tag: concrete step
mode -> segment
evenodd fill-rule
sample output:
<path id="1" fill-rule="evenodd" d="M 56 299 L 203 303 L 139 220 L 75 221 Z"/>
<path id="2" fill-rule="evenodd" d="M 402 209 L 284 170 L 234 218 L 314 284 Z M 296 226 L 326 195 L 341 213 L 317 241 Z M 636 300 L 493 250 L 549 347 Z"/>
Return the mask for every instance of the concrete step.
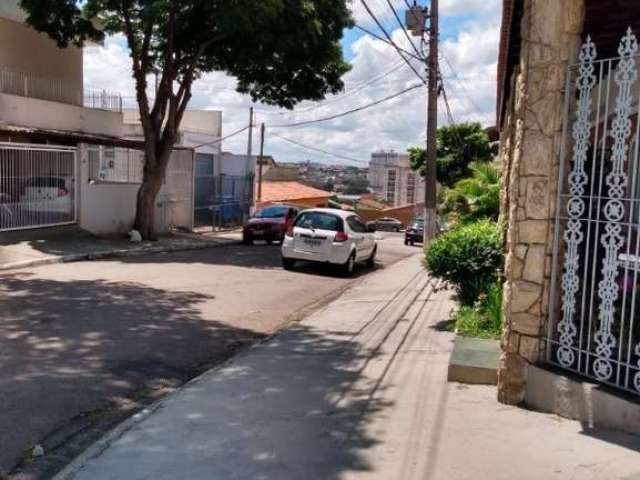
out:
<path id="1" fill-rule="evenodd" d="M 497 368 L 500 352 L 500 348 L 499 341 L 484 339 L 457 336 L 454 343 L 454 347 L 450 359 L 448 371 L 448 381 L 473 384 L 497 385 Z"/>

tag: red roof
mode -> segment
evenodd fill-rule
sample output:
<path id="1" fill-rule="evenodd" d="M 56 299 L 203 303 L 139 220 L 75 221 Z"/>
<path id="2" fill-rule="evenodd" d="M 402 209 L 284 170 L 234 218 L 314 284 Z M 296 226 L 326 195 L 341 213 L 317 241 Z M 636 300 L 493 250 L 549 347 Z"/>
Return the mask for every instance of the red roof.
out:
<path id="1" fill-rule="evenodd" d="M 262 184 L 262 191 L 261 202 L 284 202 L 310 198 L 330 198 L 333 194 L 330 192 L 311 187 L 295 181 L 264 181 Z"/>

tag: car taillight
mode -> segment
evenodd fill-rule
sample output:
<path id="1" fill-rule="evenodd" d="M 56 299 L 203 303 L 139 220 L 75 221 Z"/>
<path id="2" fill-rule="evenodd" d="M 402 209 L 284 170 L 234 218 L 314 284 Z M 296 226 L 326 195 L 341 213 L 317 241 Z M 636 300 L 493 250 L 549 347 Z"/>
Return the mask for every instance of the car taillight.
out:
<path id="1" fill-rule="evenodd" d="M 334 242 L 344 242 L 348 240 L 349 238 L 348 234 L 344 232 L 336 232 L 335 239 L 334 237 Z"/>
<path id="2" fill-rule="evenodd" d="M 68 195 L 69 195 L 69 193 L 67 189 L 63 188 L 59 188 L 57 194 L 58 197 L 64 197 Z"/>
<path id="3" fill-rule="evenodd" d="M 285 235 L 290 238 L 293 238 L 294 234 L 294 227 L 290 225 L 286 231 Z"/>

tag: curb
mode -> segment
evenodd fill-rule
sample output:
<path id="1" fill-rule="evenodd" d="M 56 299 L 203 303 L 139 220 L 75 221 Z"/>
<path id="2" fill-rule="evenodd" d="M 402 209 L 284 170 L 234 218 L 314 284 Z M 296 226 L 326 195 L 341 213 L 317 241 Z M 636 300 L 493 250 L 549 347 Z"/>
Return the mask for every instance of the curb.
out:
<path id="1" fill-rule="evenodd" d="M 31 260 L 27 260 L 0 265 L 0 271 L 12 270 L 54 264 L 88 261 L 112 258 L 121 258 L 141 256 L 149 254 L 160 253 L 170 253 L 183 251 L 198 250 L 223 246 L 238 243 L 236 240 L 228 239 L 221 239 L 211 242 L 196 242 L 179 245 L 140 247 L 129 249 L 122 248 L 97 252 L 91 252 L 58 256 L 51 256 L 43 257 Z"/>

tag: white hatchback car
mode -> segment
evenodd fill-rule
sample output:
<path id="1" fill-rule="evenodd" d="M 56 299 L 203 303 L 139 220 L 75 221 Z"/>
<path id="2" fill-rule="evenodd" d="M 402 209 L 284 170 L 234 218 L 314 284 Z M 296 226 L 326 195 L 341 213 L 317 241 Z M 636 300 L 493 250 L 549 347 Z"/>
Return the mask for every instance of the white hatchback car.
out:
<path id="1" fill-rule="evenodd" d="M 377 250 L 377 245 L 374 232 L 370 229 L 352 212 L 335 209 L 317 208 L 302 211 L 286 233 L 281 247 L 283 267 L 288 270 L 292 269 L 297 261 L 307 261 L 339 265 L 345 275 L 351 275 L 354 271 L 356 263 L 363 262 L 369 267 L 373 267 Z"/>

